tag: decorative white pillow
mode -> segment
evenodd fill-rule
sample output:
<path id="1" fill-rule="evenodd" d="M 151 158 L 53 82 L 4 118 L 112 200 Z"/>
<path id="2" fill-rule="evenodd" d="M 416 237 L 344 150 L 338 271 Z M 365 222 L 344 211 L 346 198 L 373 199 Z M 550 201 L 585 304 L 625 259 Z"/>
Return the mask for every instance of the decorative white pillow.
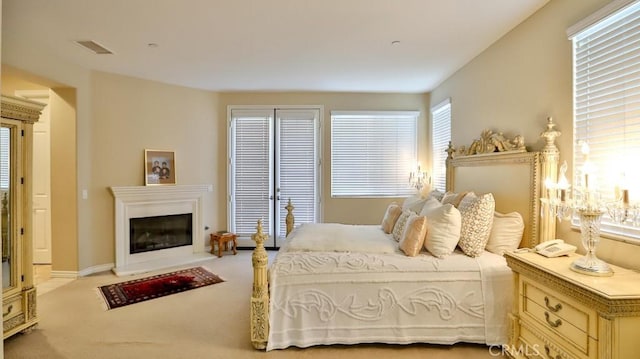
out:
<path id="1" fill-rule="evenodd" d="M 402 212 L 401 207 L 395 203 L 391 203 L 387 208 L 381 224 L 381 228 L 382 228 L 384 232 L 388 234 L 391 233 L 398 218 Z"/>
<path id="2" fill-rule="evenodd" d="M 442 204 L 440 201 L 433 197 L 429 197 L 424 204 L 422 210 L 418 213 L 422 216 L 425 211 L 431 211 L 429 210 L 435 209 L 442 206 Z"/>
<path id="3" fill-rule="evenodd" d="M 524 224 L 522 216 L 517 212 L 513 212 L 506 214 L 494 212 L 493 222 L 489 238 L 485 248 L 488 251 L 496 254 L 503 255 L 505 251 L 511 251 L 517 249 L 522 239 L 524 230 Z"/>
<path id="4" fill-rule="evenodd" d="M 409 217 L 413 212 L 409 210 L 403 210 L 395 224 L 393 228 L 392 234 L 393 238 L 397 241 L 401 241 L 400 240 L 402 237 L 403 232 Z"/>
<path id="5" fill-rule="evenodd" d="M 461 221 L 461 213 L 451 204 L 443 204 L 438 203 L 434 206 L 429 206 L 430 202 L 427 202 L 419 215 L 427 217 L 427 233 L 424 245 L 425 249 L 438 258 L 442 258 L 451 254 L 455 249 L 458 243 L 460 237 Z"/>
<path id="6" fill-rule="evenodd" d="M 478 196 L 473 193 L 469 193 L 463 198 L 458 207 L 461 215 L 461 226 L 460 239 L 458 244 L 464 253 L 471 257 L 478 257 L 484 250 L 490 234 L 493 221 L 493 216 L 495 209 L 495 201 L 493 195 L 489 193 Z"/>
<path id="7" fill-rule="evenodd" d="M 412 196 L 405 199 L 402 205 L 402 211 L 409 210 L 417 214 L 420 212 L 424 204 L 427 200 L 428 199 L 417 195 L 418 196 Z"/>
<path id="8" fill-rule="evenodd" d="M 400 241 L 399 248 L 408 256 L 416 256 L 420 251 L 424 243 L 427 230 L 427 218 L 423 216 L 419 216 L 412 213 L 408 218 L 402 237 Z"/>

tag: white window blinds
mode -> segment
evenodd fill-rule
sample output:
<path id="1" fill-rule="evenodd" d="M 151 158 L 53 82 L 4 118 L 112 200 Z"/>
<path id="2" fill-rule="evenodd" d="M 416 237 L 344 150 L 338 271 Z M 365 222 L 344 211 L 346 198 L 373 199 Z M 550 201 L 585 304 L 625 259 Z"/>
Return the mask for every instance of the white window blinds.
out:
<path id="1" fill-rule="evenodd" d="M 573 43 L 574 77 L 574 174 L 582 177 L 585 156 L 581 151 L 581 142 L 587 143 L 590 149 L 589 160 L 597 172 L 590 174 L 590 180 L 594 177 L 595 185 L 604 201 L 612 201 L 615 197 L 616 189 L 628 188 L 632 202 L 640 199 L 640 170 L 635 164 L 640 156 L 640 3 L 636 2 L 615 12 L 574 34 L 572 38 Z M 602 226 L 602 231 L 634 236 L 638 238 L 638 231 L 623 225 L 616 224 L 605 216 Z M 580 177 L 576 177 L 576 184 L 580 184 Z"/>
<path id="2" fill-rule="evenodd" d="M 446 187 L 446 162 L 448 145 L 451 139 L 451 103 L 449 98 L 435 106 L 431 109 L 432 117 L 432 178 L 432 188 L 445 191 Z"/>
<path id="3" fill-rule="evenodd" d="M 276 123 L 278 128 L 277 147 L 278 152 L 276 156 L 277 166 L 277 188 L 280 205 L 278 206 L 279 236 L 284 238 L 286 234 L 286 216 L 287 212 L 285 207 L 289 198 L 294 206 L 295 224 L 310 223 L 316 223 L 318 216 L 318 203 L 319 193 L 317 184 L 319 164 L 317 142 L 319 110 L 277 110 L 276 115 L 278 120 Z"/>
<path id="4" fill-rule="evenodd" d="M 350 111 L 332 111 L 331 116 L 331 196 L 336 197 L 344 196 L 355 197 L 384 197 L 407 196 L 416 192 L 408 183 L 409 175 L 417 161 L 417 141 L 416 136 L 419 111 L 376 111 L 372 112 Z"/>
<path id="5" fill-rule="evenodd" d="M 255 110 L 244 110 L 242 111 L 233 111 L 232 142 L 231 146 L 233 162 L 231 180 L 231 194 L 233 201 L 231 216 L 231 230 L 239 235 L 248 237 L 255 232 L 256 220 L 262 219 L 264 228 L 271 228 L 271 199 L 273 195 L 271 177 L 273 172 L 272 121 L 273 111 Z"/>

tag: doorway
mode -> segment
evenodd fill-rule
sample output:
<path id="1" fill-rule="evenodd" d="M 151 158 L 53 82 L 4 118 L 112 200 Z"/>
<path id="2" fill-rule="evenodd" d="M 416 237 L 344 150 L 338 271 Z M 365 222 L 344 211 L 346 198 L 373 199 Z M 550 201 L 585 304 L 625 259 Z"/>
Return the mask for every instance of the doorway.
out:
<path id="1" fill-rule="evenodd" d="M 318 222 L 320 210 L 320 152 L 321 107 L 282 106 L 278 107 L 230 107 L 229 112 L 229 140 L 228 183 L 229 187 L 228 224 L 229 230 L 238 235 L 238 245 L 242 247 L 256 247 L 250 237 L 255 231 L 258 218 L 262 220 L 264 230 L 270 238 L 265 247 L 278 248 L 286 236 L 285 218 L 287 213 L 285 207 L 290 198 L 295 208 L 296 223 Z"/>

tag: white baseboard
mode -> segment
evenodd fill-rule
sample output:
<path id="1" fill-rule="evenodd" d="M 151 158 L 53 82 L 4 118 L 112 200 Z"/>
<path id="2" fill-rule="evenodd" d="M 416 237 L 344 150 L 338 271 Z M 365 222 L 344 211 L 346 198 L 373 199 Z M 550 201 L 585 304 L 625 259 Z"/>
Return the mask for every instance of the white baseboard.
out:
<path id="1" fill-rule="evenodd" d="M 78 278 L 78 272 L 76 271 L 53 271 L 52 269 L 51 274 L 51 278 L 69 278 L 74 279 Z"/>
<path id="2" fill-rule="evenodd" d="M 78 276 L 85 276 L 101 272 L 108 271 L 115 267 L 114 263 L 107 263 L 109 264 L 105 264 L 94 266 L 80 270 L 78 273 Z"/>

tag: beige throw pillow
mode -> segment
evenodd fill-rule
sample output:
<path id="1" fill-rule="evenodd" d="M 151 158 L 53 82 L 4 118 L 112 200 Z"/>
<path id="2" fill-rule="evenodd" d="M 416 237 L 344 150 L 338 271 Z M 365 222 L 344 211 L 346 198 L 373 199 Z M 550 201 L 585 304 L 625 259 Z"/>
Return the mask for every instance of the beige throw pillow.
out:
<path id="1" fill-rule="evenodd" d="M 441 200 L 442 204 L 452 204 L 454 207 L 458 207 L 463 198 L 470 192 L 462 192 L 458 193 L 450 192 L 446 192 Z"/>
<path id="2" fill-rule="evenodd" d="M 460 239 L 458 244 L 465 254 L 472 257 L 478 257 L 484 250 L 489 237 L 493 221 L 493 216 L 495 209 L 495 201 L 493 195 L 490 193 L 478 196 L 471 192 L 464 197 L 458 206 L 461 216 L 461 228 Z"/>
<path id="3" fill-rule="evenodd" d="M 411 214 L 414 213 L 409 210 L 403 210 L 395 224 L 392 233 L 393 238 L 397 241 L 400 241 L 401 238 L 408 219 Z"/>
<path id="4" fill-rule="evenodd" d="M 496 254 L 503 255 L 505 251 L 511 251 L 518 248 L 522 239 L 524 231 L 524 224 L 522 216 L 517 212 L 513 212 L 505 214 L 494 212 L 493 222 L 489 238 L 485 248 L 488 251 Z"/>
<path id="5" fill-rule="evenodd" d="M 460 237 L 461 221 L 461 216 L 459 210 L 455 208 L 452 204 L 440 204 L 434 199 L 437 203 L 427 202 L 419 215 L 427 217 L 427 233 L 424 245 L 425 249 L 437 258 L 443 258 L 451 254 L 455 249 L 458 243 Z"/>
<path id="6" fill-rule="evenodd" d="M 388 207 L 383 218 L 381 226 L 384 232 L 388 234 L 392 232 L 395 224 L 402 212 L 402 208 L 395 203 L 391 203 Z"/>
<path id="7" fill-rule="evenodd" d="M 399 245 L 400 249 L 408 256 L 416 256 L 420 251 L 424 243 L 427 230 L 427 218 L 423 216 L 419 216 L 415 214 L 411 214 L 408 219 Z"/>

